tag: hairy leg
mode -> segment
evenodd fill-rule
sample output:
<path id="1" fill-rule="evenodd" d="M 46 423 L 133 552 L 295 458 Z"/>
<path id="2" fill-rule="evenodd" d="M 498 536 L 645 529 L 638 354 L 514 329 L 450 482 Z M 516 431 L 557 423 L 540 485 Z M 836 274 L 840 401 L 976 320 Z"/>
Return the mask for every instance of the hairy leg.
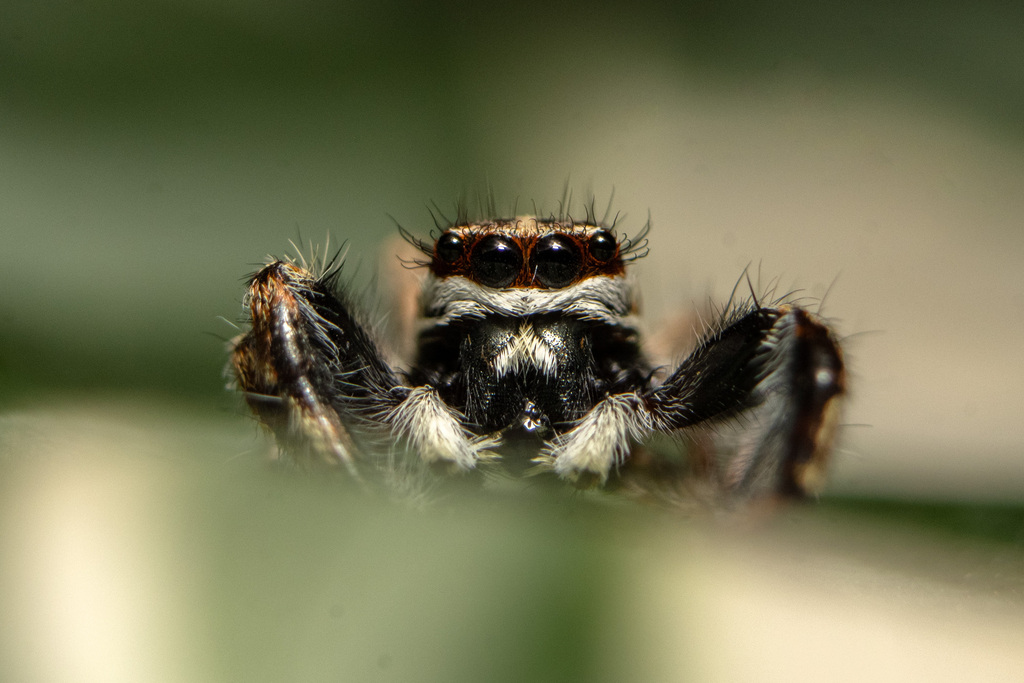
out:
<path id="1" fill-rule="evenodd" d="M 721 467 L 721 482 L 727 491 L 741 496 L 773 494 L 800 497 L 818 485 L 838 421 L 840 398 L 846 386 L 841 350 L 826 325 L 804 309 L 788 305 L 764 308 L 756 306 L 734 313 L 717 329 L 705 336 L 697 347 L 662 384 L 647 391 L 616 394 L 605 398 L 569 431 L 557 438 L 539 460 L 569 480 L 596 478 L 602 481 L 630 455 L 632 443 L 644 440 L 656 432 L 673 432 L 700 424 L 721 425 L 736 421 L 737 444 Z"/>
<path id="2" fill-rule="evenodd" d="M 252 329 L 236 341 L 232 354 L 233 371 L 250 407 L 284 447 L 300 458 L 308 454 L 330 463 L 341 463 L 355 474 L 360 456 L 391 456 L 400 440 L 425 461 L 450 461 L 464 469 L 472 468 L 491 443 L 473 437 L 462 427 L 459 414 L 444 404 L 431 387 L 406 387 L 389 364 L 366 326 L 353 315 L 353 308 L 336 294 L 336 268 L 319 277 L 292 263 L 277 260 L 262 269 L 251 280 L 246 299 Z"/>

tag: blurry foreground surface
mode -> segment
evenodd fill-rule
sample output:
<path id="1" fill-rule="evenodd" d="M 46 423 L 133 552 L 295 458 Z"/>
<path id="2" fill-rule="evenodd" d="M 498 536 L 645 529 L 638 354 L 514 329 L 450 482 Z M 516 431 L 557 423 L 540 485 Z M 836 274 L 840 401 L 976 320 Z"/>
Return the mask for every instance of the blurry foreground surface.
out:
<path id="1" fill-rule="evenodd" d="M 648 509 L 574 496 L 483 497 L 449 501 L 422 513 L 367 498 L 340 480 L 271 468 L 257 454 L 264 445 L 251 424 L 237 417 L 211 418 L 170 405 L 99 402 L 92 408 L 64 407 L 8 413 L 0 422 L 0 672 L 5 681 L 224 681 L 229 680 L 536 681 L 1009 680 L 1024 679 L 1024 518 L 1019 507 L 891 505 L 825 500 L 760 520 L 686 519 Z"/>

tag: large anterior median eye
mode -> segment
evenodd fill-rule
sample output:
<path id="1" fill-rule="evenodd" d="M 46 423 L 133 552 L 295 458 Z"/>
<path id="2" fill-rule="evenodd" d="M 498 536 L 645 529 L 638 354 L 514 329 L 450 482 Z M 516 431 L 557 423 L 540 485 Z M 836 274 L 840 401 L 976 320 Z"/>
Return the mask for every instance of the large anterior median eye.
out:
<path id="1" fill-rule="evenodd" d="M 478 282 L 484 285 L 497 288 L 506 287 L 514 281 L 521 270 L 523 259 L 519 246 L 509 238 L 499 235 L 489 235 L 480 240 L 474 247 L 471 258 L 471 264 L 474 277 Z"/>
<path id="2" fill-rule="evenodd" d="M 531 268 L 542 285 L 552 288 L 564 287 L 572 283 L 579 275 L 582 263 L 579 249 L 573 240 L 566 235 L 547 235 L 539 241 L 533 251 L 531 261 Z"/>

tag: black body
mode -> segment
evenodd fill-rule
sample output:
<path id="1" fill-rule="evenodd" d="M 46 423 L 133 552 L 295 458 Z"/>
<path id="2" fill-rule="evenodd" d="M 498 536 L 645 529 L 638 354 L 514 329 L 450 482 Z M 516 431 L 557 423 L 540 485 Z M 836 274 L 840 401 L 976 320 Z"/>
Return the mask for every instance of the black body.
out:
<path id="1" fill-rule="evenodd" d="M 464 414 L 471 429 L 482 435 L 512 429 L 525 429 L 544 439 L 567 430 L 608 393 L 647 389 L 651 373 L 639 347 L 637 334 L 631 328 L 592 322 L 555 314 L 545 314 L 519 318 L 493 316 L 433 327 L 421 335 L 415 366 L 409 376 L 410 384 L 435 386 L 446 403 Z M 514 372 L 499 373 L 496 359 L 524 326 L 528 326 L 556 359 L 555 372 L 544 372 L 542 368 L 527 365 Z"/>

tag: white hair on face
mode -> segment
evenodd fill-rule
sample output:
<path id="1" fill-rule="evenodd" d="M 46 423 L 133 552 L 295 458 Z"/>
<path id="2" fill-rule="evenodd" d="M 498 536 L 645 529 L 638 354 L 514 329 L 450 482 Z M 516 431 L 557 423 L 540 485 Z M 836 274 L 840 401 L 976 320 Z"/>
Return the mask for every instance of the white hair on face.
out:
<path id="1" fill-rule="evenodd" d="M 558 359 L 556 354 L 542 337 L 538 335 L 532 324 L 528 322 L 523 322 L 508 344 L 502 347 L 494 359 L 494 371 L 499 377 L 511 374 L 517 374 L 536 367 L 545 376 L 553 377 L 557 376 Z"/>
<path id="2" fill-rule="evenodd" d="M 637 309 L 633 280 L 623 276 L 593 276 L 568 287 L 551 289 L 529 288 L 512 288 L 498 289 L 481 286 L 462 276 L 439 278 L 429 274 L 422 285 L 421 308 L 424 316 L 433 319 L 434 324 L 446 324 L 457 319 L 474 318 L 478 319 L 495 314 L 508 317 L 522 317 L 545 313 L 556 313 L 616 325 L 620 324 Z"/>

